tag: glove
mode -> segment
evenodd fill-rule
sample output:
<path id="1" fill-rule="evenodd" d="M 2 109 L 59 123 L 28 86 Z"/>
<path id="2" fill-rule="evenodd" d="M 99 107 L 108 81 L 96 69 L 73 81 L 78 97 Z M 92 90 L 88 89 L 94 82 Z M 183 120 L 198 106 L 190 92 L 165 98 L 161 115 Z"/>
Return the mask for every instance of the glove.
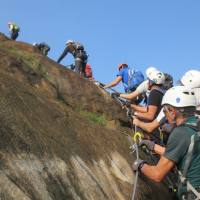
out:
<path id="1" fill-rule="evenodd" d="M 99 85 L 102 87 L 106 86 L 104 85 L 106 84 L 104 84 L 100 82 L 99 81 Z"/>
<path id="2" fill-rule="evenodd" d="M 134 172 L 139 171 L 140 171 L 143 166 L 146 162 L 144 160 L 138 159 L 139 160 L 135 160 L 135 161 L 132 165 L 132 169 Z"/>
<path id="3" fill-rule="evenodd" d="M 111 93 L 111 97 L 114 98 L 118 98 L 120 95 L 120 93 Z"/>
<path id="4" fill-rule="evenodd" d="M 137 126 L 139 126 L 139 124 L 140 120 L 135 116 L 133 118 L 133 124 Z"/>
<path id="5" fill-rule="evenodd" d="M 131 103 L 129 101 L 125 101 L 124 103 L 124 107 L 125 106 L 129 108 L 131 107 Z"/>
<path id="6" fill-rule="evenodd" d="M 139 144 L 140 147 L 145 146 L 150 150 L 153 151 L 154 150 L 155 142 L 154 141 L 146 140 L 142 140 Z"/>

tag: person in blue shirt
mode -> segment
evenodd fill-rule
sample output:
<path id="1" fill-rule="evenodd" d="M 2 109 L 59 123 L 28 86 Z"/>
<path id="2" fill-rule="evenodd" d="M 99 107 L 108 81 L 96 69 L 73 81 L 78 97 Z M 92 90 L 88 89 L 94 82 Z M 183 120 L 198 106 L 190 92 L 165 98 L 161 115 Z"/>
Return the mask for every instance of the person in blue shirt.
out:
<path id="1" fill-rule="evenodd" d="M 134 69 L 130 69 L 126 63 L 122 63 L 124 64 L 119 64 L 118 68 L 119 70 L 118 75 L 117 73 L 117 78 L 108 84 L 104 86 L 104 89 L 113 87 L 120 83 L 122 81 L 124 88 L 125 92 L 128 93 L 135 91 L 135 90 L 140 83 L 144 81 L 144 77 L 141 71 L 136 70 Z"/>

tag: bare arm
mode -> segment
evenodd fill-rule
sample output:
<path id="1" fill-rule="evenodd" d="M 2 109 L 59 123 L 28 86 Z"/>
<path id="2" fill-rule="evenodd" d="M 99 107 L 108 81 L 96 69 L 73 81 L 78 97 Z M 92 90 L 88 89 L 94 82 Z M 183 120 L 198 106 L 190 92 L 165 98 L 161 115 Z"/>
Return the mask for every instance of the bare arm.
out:
<path id="1" fill-rule="evenodd" d="M 133 124 L 134 124 L 139 127 L 143 129 L 145 131 L 149 133 L 150 133 L 155 129 L 158 127 L 159 127 L 159 123 L 156 119 L 153 121 L 149 123 L 144 122 L 138 119 L 139 118 L 134 118 L 133 120 Z"/>
<path id="2" fill-rule="evenodd" d="M 146 113 L 140 112 L 137 113 L 137 117 L 141 119 L 152 120 L 150 121 L 154 120 L 155 115 L 158 108 L 157 106 L 151 105 L 149 106 L 148 107 L 148 111 Z"/>
<path id="3" fill-rule="evenodd" d="M 162 181 L 162 180 L 169 171 L 174 167 L 175 164 L 176 163 L 164 157 L 161 157 L 161 158 L 157 164 L 156 166 L 152 166 L 147 164 L 143 164 L 145 165 L 141 168 L 141 172 L 149 178 L 154 181 L 158 182 Z"/>
<path id="4" fill-rule="evenodd" d="M 131 104 L 131 108 L 135 111 L 143 113 L 146 113 L 147 111 L 147 107 L 142 106 L 133 104 Z"/>
<path id="5" fill-rule="evenodd" d="M 121 76 L 117 76 L 117 78 L 110 83 L 104 86 L 105 89 L 108 88 L 112 87 L 118 84 L 122 79 L 122 77 Z"/>
<path id="6" fill-rule="evenodd" d="M 136 98 L 136 97 L 140 95 L 141 94 L 137 91 L 135 91 L 129 94 L 120 94 L 120 98 L 121 97 L 125 99 L 131 100 Z"/>
<path id="7" fill-rule="evenodd" d="M 60 57 L 58 58 L 57 63 L 60 63 L 61 61 L 68 53 L 69 52 L 67 47 L 66 47 Z"/>
<path id="8" fill-rule="evenodd" d="M 165 152 L 166 148 L 157 144 L 155 144 L 154 149 L 155 153 L 160 154 L 158 155 L 163 155 Z"/>

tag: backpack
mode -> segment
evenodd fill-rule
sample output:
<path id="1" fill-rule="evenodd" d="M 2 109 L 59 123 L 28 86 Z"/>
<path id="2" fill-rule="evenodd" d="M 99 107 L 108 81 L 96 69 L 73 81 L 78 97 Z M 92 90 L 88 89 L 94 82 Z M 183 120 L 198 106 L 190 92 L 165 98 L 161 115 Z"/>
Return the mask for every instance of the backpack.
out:
<path id="1" fill-rule="evenodd" d="M 86 77 L 89 78 L 93 78 L 92 70 L 90 65 L 88 64 L 86 64 L 85 71 Z"/>
<path id="2" fill-rule="evenodd" d="M 15 24 L 13 24 L 13 30 L 15 30 L 19 32 L 20 31 L 20 27 Z"/>
<path id="3" fill-rule="evenodd" d="M 84 47 L 81 43 L 77 42 L 75 43 L 76 47 L 76 50 L 84 50 Z"/>
<path id="4" fill-rule="evenodd" d="M 76 44 L 75 42 L 75 53 L 76 57 L 80 58 L 81 59 L 86 62 L 88 58 L 88 56 L 85 50 L 84 51 L 84 47 L 81 43 L 77 42 Z"/>
<path id="5" fill-rule="evenodd" d="M 144 77 L 141 71 L 135 70 L 132 68 L 131 70 L 129 67 L 128 72 L 128 85 L 126 84 L 124 84 L 125 88 L 127 88 L 127 90 L 129 90 L 134 91 L 138 86 L 138 85 L 144 81 Z"/>

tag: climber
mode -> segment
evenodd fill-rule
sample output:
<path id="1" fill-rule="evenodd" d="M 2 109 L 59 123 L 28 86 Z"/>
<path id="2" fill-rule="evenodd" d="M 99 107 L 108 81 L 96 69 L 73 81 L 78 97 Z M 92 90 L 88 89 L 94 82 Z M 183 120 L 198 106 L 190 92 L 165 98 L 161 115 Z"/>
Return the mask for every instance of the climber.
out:
<path id="1" fill-rule="evenodd" d="M 139 96 L 145 94 L 143 95 L 148 96 L 150 91 L 148 89 L 148 80 L 144 80 L 136 89 L 136 90 L 131 93 L 125 94 L 120 94 L 119 96 L 121 97 L 129 100 L 133 100 L 139 97 Z M 146 73 L 147 78 L 150 74 L 152 72 L 158 70 L 154 67 L 150 67 L 148 69 L 147 67 Z"/>
<path id="2" fill-rule="evenodd" d="M 86 75 L 85 70 L 88 57 L 88 56 L 85 50 L 84 51 L 84 46 L 78 42 L 74 42 L 73 40 L 68 40 L 66 43 L 66 47 L 61 55 L 58 59 L 57 61 L 59 64 L 61 60 L 69 53 L 71 53 L 73 56 L 75 60 L 75 72 L 79 73 L 82 76 L 86 77 Z"/>
<path id="3" fill-rule="evenodd" d="M 178 195 L 179 199 L 196 199 L 193 191 L 197 192 L 200 191 L 200 136 L 199 129 L 200 125 L 197 118 L 194 116 L 196 103 L 195 95 L 191 90 L 184 86 L 177 86 L 168 90 L 165 94 L 162 101 L 164 112 L 170 124 L 175 124 L 176 126 L 173 130 L 169 137 L 169 139 L 165 148 L 149 140 L 144 140 L 139 143 L 139 147 L 145 145 L 149 150 L 153 151 L 161 156 L 160 159 L 156 165 L 151 165 L 144 161 L 139 159 L 134 162 L 132 166 L 134 172 L 138 170 L 143 174 L 149 178 L 157 182 L 161 181 L 169 171 L 173 169 L 176 164 L 179 171 L 180 176 L 180 180 L 178 186 Z M 200 195 L 200 193 L 196 195 Z"/>
<path id="4" fill-rule="evenodd" d="M 197 108 L 196 106 L 197 113 L 199 108 L 200 102 L 200 71 L 194 70 L 189 70 L 183 75 L 179 82 L 179 84 L 180 84 L 187 87 L 193 91 L 194 91 L 197 103 Z M 163 122 L 165 122 L 165 116 L 163 112 L 163 110 L 161 110 L 161 111 L 157 117 L 153 122 L 147 123 L 140 120 L 136 118 L 134 118 L 133 123 L 135 125 L 150 133 L 151 132 L 155 129 L 159 127 L 162 123 Z M 163 127 L 166 128 L 166 126 Z M 168 127 L 169 129 L 169 126 Z"/>
<path id="5" fill-rule="evenodd" d="M 138 116 L 136 117 L 143 120 L 153 121 L 156 118 L 159 113 L 161 109 L 161 104 L 162 98 L 165 92 L 164 88 L 163 90 L 163 86 L 165 79 L 165 77 L 163 73 L 159 71 L 154 71 L 148 75 L 148 88 L 150 91 L 149 95 L 147 100 L 148 102 L 147 106 L 143 106 L 131 104 L 132 109 L 134 109 L 134 116 Z"/>
<path id="6" fill-rule="evenodd" d="M 50 51 L 50 49 L 49 45 L 43 42 L 41 43 L 33 43 L 33 46 L 41 53 L 46 56 L 47 56 L 49 51 Z"/>
<path id="7" fill-rule="evenodd" d="M 118 69 L 119 71 L 117 75 L 117 78 L 110 83 L 104 86 L 104 89 L 109 88 L 110 88 L 117 85 L 118 84 L 122 81 L 124 88 L 125 92 L 128 93 L 135 91 L 135 90 L 140 83 L 144 80 L 144 76 L 143 76 L 142 72 L 134 69 L 130 69 L 128 66 L 128 64 L 123 63 L 118 66 Z"/>
<path id="8" fill-rule="evenodd" d="M 19 26 L 12 22 L 8 22 L 8 26 L 10 34 L 10 38 L 13 40 L 16 40 L 17 36 L 18 37 L 20 29 Z"/>
<path id="9" fill-rule="evenodd" d="M 133 100 L 137 98 L 142 95 L 145 97 L 148 97 L 150 92 L 148 88 L 148 80 L 144 80 L 136 89 L 135 91 L 129 94 L 120 94 L 120 97 L 130 100 Z M 163 86 L 163 89 L 167 90 L 168 89 L 172 87 L 173 85 L 173 77 L 170 75 L 166 73 L 164 73 L 165 77 L 165 82 Z M 146 75 L 148 78 L 152 71 L 158 70 L 154 67 L 150 67 L 149 68 L 148 67 L 146 71 Z"/>

